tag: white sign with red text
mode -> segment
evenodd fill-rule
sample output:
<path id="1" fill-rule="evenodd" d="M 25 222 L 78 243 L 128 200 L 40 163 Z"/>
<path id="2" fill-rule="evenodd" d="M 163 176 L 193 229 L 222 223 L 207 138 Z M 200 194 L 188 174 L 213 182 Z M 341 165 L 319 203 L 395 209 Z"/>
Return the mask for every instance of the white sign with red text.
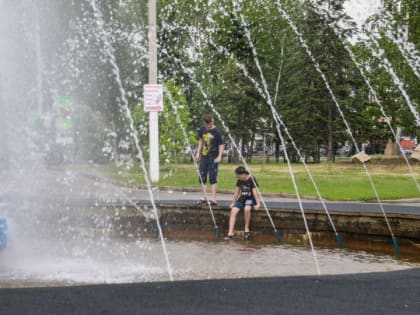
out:
<path id="1" fill-rule="evenodd" d="M 144 108 L 146 112 L 159 111 L 163 111 L 163 86 L 160 84 L 148 84 L 144 85 Z"/>

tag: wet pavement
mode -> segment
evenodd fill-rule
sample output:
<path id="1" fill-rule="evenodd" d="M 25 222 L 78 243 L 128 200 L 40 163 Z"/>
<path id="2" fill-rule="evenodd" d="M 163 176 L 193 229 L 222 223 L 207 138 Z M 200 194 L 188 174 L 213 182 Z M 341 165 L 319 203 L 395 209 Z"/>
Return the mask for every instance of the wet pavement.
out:
<path id="1" fill-rule="evenodd" d="M 122 284 L 57 288 L 0 289 L 0 314 L 41 314 L 114 314 L 230 314 L 368 314 L 420 314 L 420 270 L 409 270 L 407 271 L 353 275 L 270 278 L 209 280 L 205 281 L 168 282 L 135 284 Z"/>

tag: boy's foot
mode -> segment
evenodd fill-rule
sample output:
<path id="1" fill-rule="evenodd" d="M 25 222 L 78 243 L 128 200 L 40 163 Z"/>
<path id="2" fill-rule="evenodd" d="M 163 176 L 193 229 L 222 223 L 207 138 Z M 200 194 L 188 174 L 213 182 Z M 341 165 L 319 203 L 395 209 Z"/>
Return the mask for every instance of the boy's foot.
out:
<path id="1" fill-rule="evenodd" d="M 233 239 L 233 236 L 230 235 L 226 235 L 228 236 L 224 237 L 224 240 L 228 240 L 226 241 L 231 240 Z"/>
<path id="2" fill-rule="evenodd" d="M 247 240 L 250 238 L 251 234 L 249 231 L 247 232 L 245 232 L 244 235 L 244 239 Z"/>
<path id="3" fill-rule="evenodd" d="M 207 201 L 203 199 L 201 199 L 197 201 L 196 200 L 195 205 L 202 205 L 207 203 Z"/>

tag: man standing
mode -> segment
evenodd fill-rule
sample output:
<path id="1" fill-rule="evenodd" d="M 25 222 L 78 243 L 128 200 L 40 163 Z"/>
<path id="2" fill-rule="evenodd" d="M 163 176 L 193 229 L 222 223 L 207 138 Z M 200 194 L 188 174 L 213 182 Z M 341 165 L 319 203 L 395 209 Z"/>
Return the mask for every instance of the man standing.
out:
<path id="1" fill-rule="evenodd" d="M 209 181 L 211 185 L 211 196 L 210 205 L 217 205 L 217 199 L 216 195 L 217 191 L 217 185 L 218 165 L 222 160 L 223 152 L 225 147 L 221 132 L 216 128 L 212 117 L 207 114 L 204 118 L 204 126 L 201 127 L 198 134 L 198 147 L 195 159 L 200 162 L 199 167 L 200 176 L 199 180 L 202 188 L 202 197 L 200 201 L 197 202 L 200 204 L 207 203 L 206 196 L 206 192 L 207 176 L 209 176 Z"/>

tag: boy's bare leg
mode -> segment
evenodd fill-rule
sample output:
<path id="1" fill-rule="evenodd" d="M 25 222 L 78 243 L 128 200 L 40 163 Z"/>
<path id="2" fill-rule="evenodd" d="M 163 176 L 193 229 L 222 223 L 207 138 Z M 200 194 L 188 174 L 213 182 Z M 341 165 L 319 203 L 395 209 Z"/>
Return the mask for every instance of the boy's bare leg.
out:
<path id="1" fill-rule="evenodd" d="M 245 232 L 249 232 L 250 231 L 249 229 L 251 217 L 251 208 L 252 210 L 251 206 L 247 206 L 244 208 L 245 224 Z"/>
<path id="2" fill-rule="evenodd" d="M 216 202 L 217 200 L 217 195 L 216 197 L 217 191 L 217 184 L 212 184 L 211 187 L 212 198 L 211 200 Z"/>
<path id="3" fill-rule="evenodd" d="M 204 184 L 199 185 L 201 186 L 201 191 L 202 195 L 201 200 L 206 200 L 206 191 L 207 187 L 206 187 L 207 185 L 203 183 Z"/>
<path id="4" fill-rule="evenodd" d="M 234 229 L 236 221 L 237 214 L 239 213 L 240 209 L 235 207 L 233 209 L 232 207 L 229 223 L 229 229 L 228 236 L 233 236 L 234 234 Z"/>

